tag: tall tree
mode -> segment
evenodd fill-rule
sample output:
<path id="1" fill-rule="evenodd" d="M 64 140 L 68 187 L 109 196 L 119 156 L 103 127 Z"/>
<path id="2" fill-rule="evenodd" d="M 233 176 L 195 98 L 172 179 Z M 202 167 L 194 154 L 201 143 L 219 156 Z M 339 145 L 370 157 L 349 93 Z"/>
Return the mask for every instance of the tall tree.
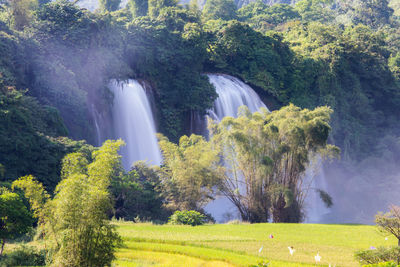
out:
<path id="1" fill-rule="evenodd" d="M 129 0 L 129 9 L 133 17 L 146 16 L 148 12 L 148 0 Z"/>
<path id="2" fill-rule="evenodd" d="M 149 0 L 148 3 L 148 13 L 151 18 L 157 18 L 163 8 L 176 6 L 177 4 L 177 0 Z"/>
<path id="3" fill-rule="evenodd" d="M 109 266 L 114 258 L 114 251 L 120 239 L 114 227 L 109 222 L 107 215 L 112 208 L 110 196 L 108 189 L 111 183 L 111 178 L 121 170 L 120 157 L 117 152 L 123 141 L 107 141 L 98 150 L 92 153 L 93 160 L 90 164 L 88 160 L 82 153 L 74 153 L 67 155 L 63 162 L 63 179 L 58 185 L 52 200 L 41 185 L 31 176 L 22 177 L 14 182 L 12 186 L 22 188 L 31 204 L 35 216 L 39 218 L 39 226 L 42 228 L 52 264 L 56 266 Z"/>
<path id="4" fill-rule="evenodd" d="M 302 209 L 307 190 L 307 187 L 303 184 L 306 167 L 310 164 L 311 157 L 316 153 L 321 153 L 329 151 L 334 152 L 336 148 L 326 144 L 330 128 L 328 124 L 332 110 L 326 107 L 321 107 L 314 110 L 302 110 L 292 104 L 277 111 L 270 113 L 265 109 L 251 114 L 247 107 L 242 107 L 239 111 L 239 118 L 226 117 L 219 123 L 211 123 L 210 128 L 213 143 L 220 146 L 219 150 L 226 164 L 227 174 L 223 180 L 221 190 L 232 202 L 238 209 L 243 220 L 254 222 L 266 222 L 272 216 L 274 222 L 299 222 L 303 217 Z"/>
<path id="5" fill-rule="evenodd" d="M 215 20 L 219 19 L 226 20 L 232 20 L 237 18 L 237 7 L 234 1 L 232 0 L 207 0 L 207 1 L 204 6 L 202 13 L 204 19 L 207 20 Z"/>
<path id="6" fill-rule="evenodd" d="M 22 30 L 31 23 L 31 22 L 33 18 L 33 12 L 37 7 L 38 3 L 37 0 L 10 0 L 9 2 L 10 12 L 11 10 L 12 24 L 13 28 L 17 30 Z"/>
<path id="7" fill-rule="evenodd" d="M 24 204 L 21 198 L 18 194 L 11 192 L 7 189 L 3 187 L 0 187 L 0 242 L 1 246 L 0 251 L 0 258 L 3 252 L 4 246 L 7 240 L 11 240 L 21 235 L 26 233 L 32 226 L 33 221 L 32 217 L 27 208 Z"/>
<path id="8" fill-rule="evenodd" d="M 120 6 L 121 0 L 99 0 L 100 8 L 103 11 L 108 11 L 110 12 L 118 10 L 119 6 Z"/>
<path id="9" fill-rule="evenodd" d="M 311 21 L 328 22 L 332 21 L 334 17 L 334 13 L 331 8 L 332 3 L 333 5 L 333 0 L 301 0 L 296 3 L 296 8 L 302 17 L 304 21 Z"/>
<path id="10" fill-rule="evenodd" d="M 219 165 L 219 158 L 218 153 L 214 148 L 211 143 L 207 142 L 202 136 L 194 135 L 181 137 L 178 144 L 171 143 L 166 137 L 159 135 L 159 144 L 164 158 L 162 170 L 163 172 L 163 185 L 165 189 L 166 198 L 168 207 L 174 210 L 196 210 L 201 211 L 208 202 L 213 198 L 215 186 L 219 184 L 222 169 Z"/>
<path id="11" fill-rule="evenodd" d="M 345 13 L 348 18 L 355 24 L 362 24 L 367 25 L 373 28 L 379 28 L 387 24 L 389 24 L 391 16 L 393 15 L 394 11 L 389 5 L 389 0 L 339 0 L 339 8 L 341 12 Z"/>

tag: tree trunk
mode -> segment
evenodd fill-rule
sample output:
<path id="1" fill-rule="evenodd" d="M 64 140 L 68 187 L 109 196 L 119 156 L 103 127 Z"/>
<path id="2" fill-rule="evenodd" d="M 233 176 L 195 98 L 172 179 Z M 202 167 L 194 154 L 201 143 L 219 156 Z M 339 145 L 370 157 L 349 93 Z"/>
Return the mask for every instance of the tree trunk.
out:
<path id="1" fill-rule="evenodd" d="M 0 252 L 0 256 L 2 256 L 5 244 L 5 238 L 4 240 L 3 238 Z"/>

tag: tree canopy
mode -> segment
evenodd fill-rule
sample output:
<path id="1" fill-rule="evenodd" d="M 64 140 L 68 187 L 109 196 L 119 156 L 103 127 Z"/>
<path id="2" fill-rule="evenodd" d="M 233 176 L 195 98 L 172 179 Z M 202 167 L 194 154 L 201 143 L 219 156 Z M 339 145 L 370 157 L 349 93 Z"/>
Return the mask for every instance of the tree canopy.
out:
<path id="1" fill-rule="evenodd" d="M 213 143 L 218 146 L 225 163 L 227 171 L 221 187 L 222 192 L 236 205 L 243 220 L 253 222 L 266 222 L 271 217 L 276 222 L 300 222 L 303 218 L 303 206 L 308 187 L 304 177 L 306 168 L 311 164 L 312 157 L 318 154 L 337 153 L 337 148 L 326 143 L 330 130 L 329 121 L 332 110 L 326 107 L 320 107 L 313 110 L 301 109 L 292 104 L 277 111 L 270 113 L 265 109 L 252 114 L 246 106 L 240 109 L 238 118 L 226 117 L 219 123 L 212 123 L 210 129 Z"/>

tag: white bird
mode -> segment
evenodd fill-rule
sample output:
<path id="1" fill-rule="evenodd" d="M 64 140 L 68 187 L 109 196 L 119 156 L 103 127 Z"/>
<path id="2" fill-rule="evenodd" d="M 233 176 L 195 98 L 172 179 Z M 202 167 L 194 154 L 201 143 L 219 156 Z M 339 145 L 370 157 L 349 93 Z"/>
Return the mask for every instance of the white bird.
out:
<path id="1" fill-rule="evenodd" d="M 263 249 L 263 246 L 261 246 L 260 250 L 259 248 L 259 253 L 261 253 Z"/>
<path id="2" fill-rule="evenodd" d="M 296 250 L 292 247 L 288 247 L 290 255 L 294 255 L 293 254 L 295 251 Z"/>
<path id="3" fill-rule="evenodd" d="M 386 242 L 388 239 L 388 237 L 385 237 Z"/>
<path id="4" fill-rule="evenodd" d="M 322 261 L 321 260 L 321 256 L 319 255 L 319 251 L 315 257 L 315 261 L 318 262 Z"/>

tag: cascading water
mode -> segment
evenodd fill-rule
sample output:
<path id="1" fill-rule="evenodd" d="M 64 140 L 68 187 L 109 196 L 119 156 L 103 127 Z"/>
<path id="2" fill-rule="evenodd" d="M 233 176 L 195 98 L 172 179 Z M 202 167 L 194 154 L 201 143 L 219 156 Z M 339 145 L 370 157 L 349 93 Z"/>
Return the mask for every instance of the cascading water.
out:
<path id="1" fill-rule="evenodd" d="M 255 91 L 249 86 L 238 79 L 234 77 L 228 75 L 214 74 L 209 74 L 208 76 L 211 83 L 215 86 L 218 97 L 214 103 L 214 108 L 209 112 L 211 117 L 220 121 L 223 118 L 227 116 L 235 117 L 237 116 L 238 108 L 241 106 L 246 105 L 252 113 L 253 112 L 258 111 L 262 107 L 267 108 L 261 100 Z"/>
<path id="2" fill-rule="evenodd" d="M 247 106 L 251 112 L 258 111 L 261 107 L 267 108 L 255 91 L 249 86 L 238 79 L 229 75 L 209 74 L 210 82 L 215 86 L 218 97 L 214 103 L 214 108 L 207 113 L 215 120 L 220 121 L 227 116 L 237 117 L 238 108 L 243 105 Z M 318 193 L 315 189 L 321 189 L 325 191 L 327 187 L 323 167 L 319 158 L 316 167 L 307 169 L 306 177 L 309 181 L 310 190 L 308 191 L 308 195 L 305 201 L 306 215 L 306 222 L 321 222 L 323 216 L 329 213 L 329 209 L 325 207 L 320 198 Z M 237 218 L 235 206 L 225 197 L 220 197 L 206 206 L 206 210 L 219 222 Z"/>
<path id="3" fill-rule="evenodd" d="M 96 109 L 94 105 L 92 103 L 91 107 L 92 115 L 94 120 L 94 124 L 96 132 L 96 144 L 97 146 L 101 146 L 104 139 L 101 135 L 102 132 L 100 126 L 101 116 L 97 110 Z"/>
<path id="4" fill-rule="evenodd" d="M 208 112 L 211 117 L 215 120 L 220 121 L 225 117 L 229 116 L 233 117 L 237 117 L 238 108 L 241 106 L 246 105 L 251 112 L 257 112 L 261 107 L 267 108 L 265 104 L 261 100 L 255 91 L 249 86 L 238 79 L 229 75 L 215 74 L 208 74 L 210 82 L 215 86 L 218 97 L 215 101 L 213 109 Z M 235 206 L 225 197 L 219 197 L 206 206 L 205 210 L 215 218 L 217 222 L 223 222 L 229 220 L 238 218 Z"/>
<path id="5" fill-rule="evenodd" d="M 114 130 L 114 139 L 120 138 L 124 140 L 126 144 L 121 150 L 122 158 L 122 162 L 125 169 L 129 170 L 133 163 L 140 160 L 144 160 L 153 165 L 159 165 L 162 159 L 156 136 L 156 130 L 153 116 L 149 100 L 142 85 L 135 80 L 130 80 L 120 83 L 114 80 L 112 80 L 109 86 L 114 95 L 114 100 L 112 110 L 112 123 Z"/>
<path id="6" fill-rule="evenodd" d="M 319 193 L 317 189 L 327 192 L 327 185 L 325 173 L 322 162 L 320 157 L 315 160 L 317 165 L 311 167 L 307 169 L 305 176 L 306 184 L 308 183 L 309 187 L 308 193 L 305 202 L 305 208 L 306 214 L 305 223 L 324 223 L 324 216 L 330 213 L 330 209 L 324 204 L 320 197 Z"/>

